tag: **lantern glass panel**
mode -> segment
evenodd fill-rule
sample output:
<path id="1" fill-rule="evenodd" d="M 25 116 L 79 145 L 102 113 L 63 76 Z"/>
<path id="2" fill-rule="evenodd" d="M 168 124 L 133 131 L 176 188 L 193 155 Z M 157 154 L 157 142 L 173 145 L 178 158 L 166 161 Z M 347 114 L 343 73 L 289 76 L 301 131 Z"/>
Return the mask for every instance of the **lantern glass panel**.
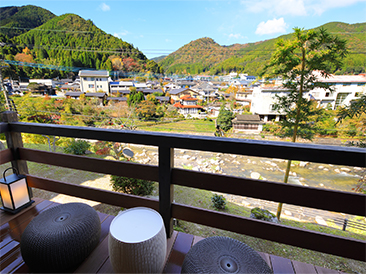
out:
<path id="1" fill-rule="evenodd" d="M 30 201 L 27 184 L 25 178 L 23 178 L 19 180 L 10 184 L 11 192 L 13 196 L 15 208 L 18 208 L 22 206 Z"/>
<path id="2" fill-rule="evenodd" d="M 6 184 L 0 184 L 0 190 L 3 206 L 7 208 L 14 209 L 12 203 L 10 194 L 8 185 Z"/>

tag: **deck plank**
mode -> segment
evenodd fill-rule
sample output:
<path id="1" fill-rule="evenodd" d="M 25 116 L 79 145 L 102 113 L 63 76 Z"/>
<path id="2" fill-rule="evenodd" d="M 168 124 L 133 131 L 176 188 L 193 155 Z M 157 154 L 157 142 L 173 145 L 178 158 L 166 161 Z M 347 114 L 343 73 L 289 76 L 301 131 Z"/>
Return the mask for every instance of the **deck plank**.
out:
<path id="1" fill-rule="evenodd" d="M 294 267 L 295 273 L 299 273 L 299 274 L 303 273 L 312 274 L 317 274 L 317 272 L 314 266 L 314 265 L 309 264 L 301 262 L 296 261 L 292 261 L 293 267 Z"/>
<path id="2" fill-rule="evenodd" d="M 257 252 L 263 259 L 267 264 L 270 268 L 271 270 L 272 268 L 271 262 L 269 254 L 261 252 Z"/>
<path id="3" fill-rule="evenodd" d="M 193 246 L 200 241 L 204 239 L 203 237 L 198 236 L 194 236 L 194 238 L 192 246 Z"/>
<path id="4" fill-rule="evenodd" d="M 323 267 L 317 266 L 315 266 L 315 268 L 318 274 L 339 274 L 339 272 L 335 270 L 332 269 L 328 269 Z"/>
<path id="5" fill-rule="evenodd" d="M 193 235 L 188 234 L 180 232 L 179 232 L 175 241 L 171 252 L 167 263 L 164 269 L 163 273 L 180 273 L 183 262 L 184 259 L 186 254 L 187 254 L 191 247 L 193 242 Z"/>
<path id="6" fill-rule="evenodd" d="M 292 263 L 290 259 L 284 258 L 278 256 L 272 255 L 270 255 L 271 263 L 273 271 L 274 274 L 293 274 L 295 273 L 293 268 Z"/>
<path id="7" fill-rule="evenodd" d="M 109 256 L 108 258 L 104 263 L 100 269 L 99 269 L 97 273 L 105 274 L 114 273 L 114 271 L 110 261 Z"/>
<path id="8" fill-rule="evenodd" d="M 45 200 L 43 200 L 39 198 L 34 198 L 34 203 L 30 206 L 27 208 L 26 208 L 20 212 L 16 214 L 13 214 L 2 211 L 0 211 L 0 226 L 4 225 L 5 224 L 14 219 L 18 218 L 18 216 L 29 210 L 33 208 L 38 204 Z"/>
<path id="9" fill-rule="evenodd" d="M 108 237 L 105 237 L 105 238 L 93 251 L 85 260 L 74 272 L 75 273 L 97 273 L 97 272 L 103 265 L 108 258 L 109 254 L 108 249 Z"/>
<path id="10" fill-rule="evenodd" d="M 0 269 L 1 273 L 13 273 L 11 272 L 19 266 L 19 265 L 23 263 L 23 259 L 20 252 L 20 246 L 19 246 L 14 249 L 13 249 L 11 253 L 6 256 L 2 257 L 0 263 Z"/>

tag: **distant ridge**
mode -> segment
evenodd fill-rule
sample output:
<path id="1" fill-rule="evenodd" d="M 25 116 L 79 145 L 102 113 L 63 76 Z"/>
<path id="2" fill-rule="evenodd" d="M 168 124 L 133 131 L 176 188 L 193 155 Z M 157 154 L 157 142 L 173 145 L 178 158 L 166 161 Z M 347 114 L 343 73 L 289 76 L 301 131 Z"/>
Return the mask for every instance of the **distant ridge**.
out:
<path id="1" fill-rule="evenodd" d="M 284 35 L 277 38 L 253 43 L 243 44 L 236 44 L 229 46 L 221 46 L 212 39 L 207 37 L 198 39 L 190 42 L 164 58 L 158 61 L 159 63 L 167 73 L 182 73 L 197 74 L 204 73 L 213 75 L 228 73 L 232 71 L 242 72 L 257 76 L 264 66 L 268 61 L 275 48 L 275 43 L 278 38 L 290 39 L 292 34 Z M 347 74 L 352 73 L 357 74 L 365 71 L 366 63 L 366 23 L 350 24 L 339 22 L 331 22 L 316 28 L 318 29 L 322 27 L 328 30 L 329 32 L 342 38 L 348 40 L 348 46 L 350 53 L 345 59 L 343 68 L 334 68 L 334 72 Z"/>
<path id="2" fill-rule="evenodd" d="M 49 11 L 40 7 L 31 5 L 19 7 L 13 6 L 0 8 L 0 33 L 6 35 L 10 38 L 24 33 L 33 28 L 35 28 L 45 23 L 51 19 L 55 17 L 55 15 Z"/>

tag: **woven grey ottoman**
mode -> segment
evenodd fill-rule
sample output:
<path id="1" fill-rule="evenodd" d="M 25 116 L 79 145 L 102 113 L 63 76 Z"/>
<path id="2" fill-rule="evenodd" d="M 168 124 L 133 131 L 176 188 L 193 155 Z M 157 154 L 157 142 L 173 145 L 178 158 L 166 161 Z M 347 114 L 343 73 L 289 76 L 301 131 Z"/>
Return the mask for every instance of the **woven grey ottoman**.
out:
<path id="1" fill-rule="evenodd" d="M 267 264 L 258 253 L 247 245 L 234 239 L 226 237 L 210 237 L 200 241 L 192 247 L 185 257 L 182 267 L 181 273 L 273 273 Z"/>
<path id="2" fill-rule="evenodd" d="M 63 272 L 78 265 L 92 252 L 99 242 L 101 231 L 100 219 L 96 211 L 88 205 L 80 203 L 68 203 L 51 208 L 41 213 L 30 222 L 22 234 L 20 243 L 21 253 L 25 263 L 29 266 L 31 271 L 38 272 Z"/>

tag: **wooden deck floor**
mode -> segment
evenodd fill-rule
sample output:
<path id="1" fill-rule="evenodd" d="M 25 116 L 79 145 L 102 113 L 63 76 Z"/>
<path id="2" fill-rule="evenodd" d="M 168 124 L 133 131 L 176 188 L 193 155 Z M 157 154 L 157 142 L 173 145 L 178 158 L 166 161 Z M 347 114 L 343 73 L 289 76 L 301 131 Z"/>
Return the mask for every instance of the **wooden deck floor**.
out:
<path id="1" fill-rule="evenodd" d="M 50 201 L 34 198 L 35 203 L 30 207 L 14 216 L 0 211 L 0 273 L 31 273 L 28 267 L 23 260 L 20 251 L 20 237 L 26 227 L 31 220 L 41 212 L 59 204 Z M 102 227 L 100 241 L 97 247 L 81 265 L 74 269 L 70 269 L 70 273 L 114 273 L 109 260 L 108 249 L 108 237 L 109 227 L 114 217 L 109 215 L 98 212 Z M 203 239 L 200 237 L 175 231 L 167 243 L 168 249 L 166 262 L 163 273 L 180 273 L 182 265 L 185 255 L 194 244 Z M 263 253 L 260 254 L 272 269 L 274 273 L 340 273 L 340 272 L 291 260 L 276 256 Z"/>

